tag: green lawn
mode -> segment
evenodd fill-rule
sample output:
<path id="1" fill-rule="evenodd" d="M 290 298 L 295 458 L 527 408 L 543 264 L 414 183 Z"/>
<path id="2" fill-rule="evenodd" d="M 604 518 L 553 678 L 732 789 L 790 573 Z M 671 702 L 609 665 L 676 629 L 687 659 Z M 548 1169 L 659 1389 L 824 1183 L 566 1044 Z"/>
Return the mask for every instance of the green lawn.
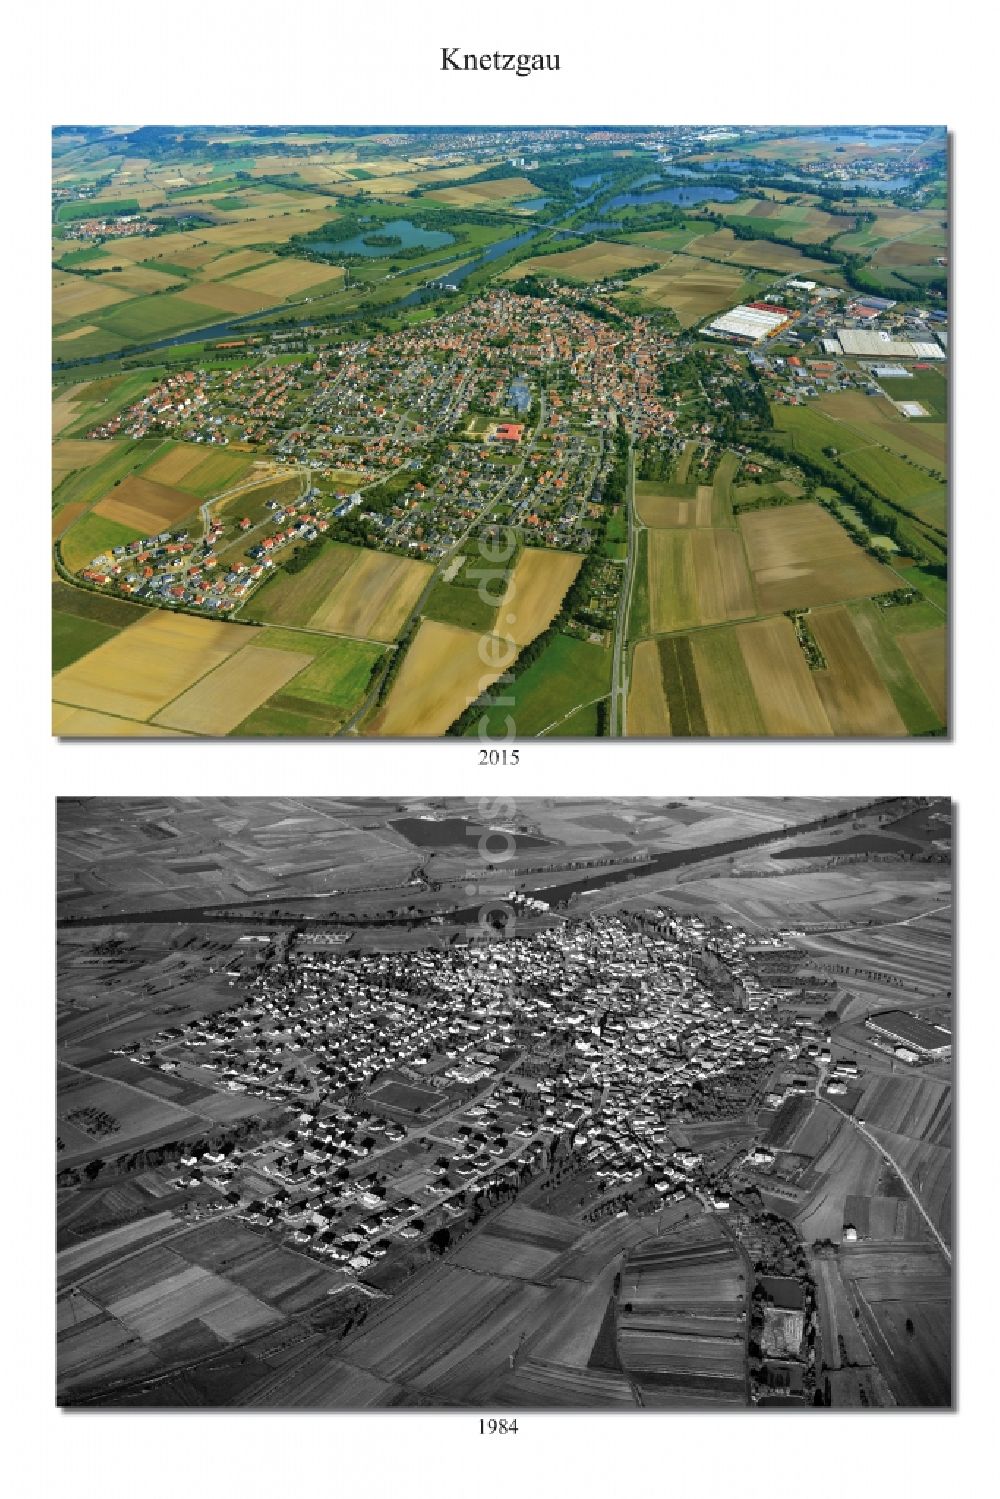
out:
<path id="1" fill-rule="evenodd" d="M 70 526 L 61 539 L 61 553 L 64 564 L 75 573 L 102 553 L 110 553 L 115 548 L 142 537 L 142 532 L 91 512 Z"/>
<path id="2" fill-rule="evenodd" d="M 922 371 L 914 371 L 910 377 L 901 379 L 882 378 L 880 382 L 888 395 L 895 401 L 918 401 L 927 409 L 930 417 L 940 421 L 947 420 L 948 408 L 948 381 L 943 371 L 933 369 Z"/>
<path id="3" fill-rule="evenodd" d="M 118 628 L 123 628 L 136 622 L 146 611 L 142 605 L 126 601 L 103 593 L 69 585 L 59 580 L 52 582 L 51 595 L 51 611 Z"/>
<path id="4" fill-rule="evenodd" d="M 461 586 L 438 581 L 433 588 L 423 609 L 424 615 L 429 619 L 486 633 L 492 632 L 496 616 L 496 606 L 490 604 L 481 598 L 477 587 Z"/>

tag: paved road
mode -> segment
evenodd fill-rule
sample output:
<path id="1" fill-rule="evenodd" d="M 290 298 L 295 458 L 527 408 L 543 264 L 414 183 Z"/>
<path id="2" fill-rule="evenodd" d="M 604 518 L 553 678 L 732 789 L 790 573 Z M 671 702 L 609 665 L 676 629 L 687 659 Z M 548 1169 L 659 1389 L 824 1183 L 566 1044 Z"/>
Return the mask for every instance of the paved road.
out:
<path id="1" fill-rule="evenodd" d="M 608 731 L 611 737 L 625 736 L 627 732 L 626 713 L 628 683 L 627 648 L 628 624 L 634 580 L 636 548 L 634 509 L 634 455 L 631 446 L 629 450 L 625 502 L 627 529 L 627 553 L 624 579 L 616 617 L 612 664 L 612 677 Z"/>

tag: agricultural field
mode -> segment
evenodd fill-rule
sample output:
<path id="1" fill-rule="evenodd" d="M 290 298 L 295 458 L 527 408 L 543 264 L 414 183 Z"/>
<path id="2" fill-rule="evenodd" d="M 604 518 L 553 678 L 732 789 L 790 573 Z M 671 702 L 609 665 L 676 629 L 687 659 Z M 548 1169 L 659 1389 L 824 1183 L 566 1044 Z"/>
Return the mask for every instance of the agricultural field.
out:
<path id="1" fill-rule="evenodd" d="M 675 314 L 682 328 L 690 328 L 742 298 L 748 277 L 744 269 L 700 259 L 686 253 L 669 257 L 659 268 L 630 282 L 625 295 L 652 309 L 667 308 Z"/>
<path id="2" fill-rule="evenodd" d="M 52 686 L 54 704 L 111 714 L 122 719 L 144 723 L 245 644 L 246 634 L 242 627 L 158 611 L 150 613 L 68 667 L 56 673 Z"/>
<path id="3" fill-rule="evenodd" d="M 754 586 L 762 612 L 772 613 L 859 598 L 895 589 L 899 578 L 860 550 L 834 519 L 818 505 L 803 504 L 745 513 L 738 518 Z"/>
<path id="4" fill-rule="evenodd" d="M 326 599 L 320 603 L 308 621 L 310 628 L 330 633 L 388 642 L 396 638 L 430 579 L 432 570 L 428 564 L 369 551 L 361 551 L 355 555 L 351 563 Z"/>
<path id="5" fill-rule="evenodd" d="M 602 646 L 557 633 L 534 660 L 504 690 L 495 707 L 488 708 L 483 716 L 488 735 L 502 736 L 506 732 L 509 716 L 520 736 L 581 732 L 580 715 L 605 699 L 609 691 L 611 668 L 610 653 Z M 471 735 L 480 733 L 473 725 L 467 732 Z"/>
<path id="6" fill-rule="evenodd" d="M 607 241 L 595 240 L 590 244 L 520 262 L 517 266 L 504 273 L 504 279 L 518 279 L 530 275 L 566 277 L 586 284 L 615 276 L 618 272 L 645 265 L 662 257 L 642 247 Z"/>
<path id="7" fill-rule="evenodd" d="M 461 713 L 512 664 L 517 648 L 499 636 L 483 636 L 463 628 L 423 618 L 383 703 L 367 723 L 365 732 L 386 737 L 425 737 L 443 734 Z"/>
<path id="8" fill-rule="evenodd" d="M 734 1247 L 709 1220 L 700 1220 L 632 1248 L 625 1260 L 617 1303 L 617 1348 L 622 1367 L 637 1381 L 684 1395 L 690 1391 L 726 1404 L 745 1404 L 746 1374 L 745 1335 L 747 1288 L 744 1264 Z"/>
<path id="9" fill-rule="evenodd" d="M 579 555 L 565 552 L 548 552 L 542 549 L 529 547 L 522 551 L 510 576 L 506 590 L 499 603 L 497 619 L 497 633 L 508 636 L 518 647 L 528 644 L 549 625 L 558 612 L 566 593 L 578 573 L 582 559 Z"/>

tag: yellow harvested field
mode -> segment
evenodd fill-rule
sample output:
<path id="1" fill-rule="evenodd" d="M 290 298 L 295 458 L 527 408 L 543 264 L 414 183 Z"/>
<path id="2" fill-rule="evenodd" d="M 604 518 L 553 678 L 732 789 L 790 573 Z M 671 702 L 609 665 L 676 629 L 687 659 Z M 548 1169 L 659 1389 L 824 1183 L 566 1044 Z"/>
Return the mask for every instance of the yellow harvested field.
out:
<path id="1" fill-rule="evenodd" d="M 648 531 L 648 572 L 650 615 L 653 633 L 663 633 L 748 617 L 757 612 L 742 543 L 738 534 L 729 530 L 687 530 L 660 528 Z"/>
<path id="2" fill-rule="evenodd" d="M 284 257 L 238 276 L 232 285 L 281 300 L 321 285 L 329 291 L 333 283 L 344 279 L 342 268 L 321 265 L 288 257 Z"/>
<path id="3" fill-rule="evenodd" d="M 145 721 L 246 643 L 246 631 L 242 626 L 157 610 L 124 630 L 55 675 L 51 689 L 55 702 Z"/>
<path id="4" fill-rule="evenodd" d="M 104 278 L 93 279 L 80 276 L 54 277 L 53 279 L 52 300 L 52 320 L 54 324 L 59 324 L 80 316 L 94 312 L 129 299 L 132 293 L 117 289 Z"/>
<path id="5" fill-rule="evenodd" d="M 332 633 L 386 642 L 393 641 L 415 605 L 433 570 L 432 565 L 386 554 L 365 550 L 360 553 L 345 574 L 339 579 L 332 593 L 308 620 L 309 628 Z"/>
<path id="6" fill-rule="evenodd" d="M 154 718 L 153 722 L 168 727 L 208 736 L 226 735 L 247 717 L 251 712 L 313 661 L 312 655 L 248 644 L 172 702 Z"/>
<path id="7" fill-rule="evenodd" d="M 220 312 L 235 314 L 244 314 L 273 306 L 279 299 L 257 288 L 245 287 L 234 282 L 201 282 L 187 286 L 176 294 L 178 299 L 195 303 L 200 307 L 209 307 Z"/>
<path id="8" fill-rule="evenodd" d="M 884 737 L 905 735 L 907 731 L 884 682 L 856 630 L 847 609 L 840 607 L 811 613 L 808 618 L 809 627 L 827 662 L 827 667 L 814 672 L 813 677 L 834 733 L 839 736 L 863 735 Z"/>
<path id="9" fill-rule="evenodd" d="M 52 401 L 52 432 L 54 437 L 76 420 L 80 410 L 80 392 L 84 390 L 88 382 L 82 382 L 62 390 Z"/>
<path id="10" fill-rule="evenodd" d="M 629 283 L 628 292 L 630 297 L 636 296 L 652 307 L 666 307 L 674 312 L 683 328 L 687 328 L 738 300 L 744 274 L 736 267 L 697 259 L 689 255 L 657 256 L 645 251 L 645 261 L 658 258 L 664 261 L 660 268 Z"/>
<path id="11" fill-rule="evenodd" d="M 850 423 L 898 423 L 900 419 L 898 411 L 890 400 L 883 395 L 871 396 L 859 390 L 823 392 L 813 404 L 816 408 L 833 419 Z"/>
<path id="12" fill-rule="evenodd" d="M 693 253 L 727 261 L 731 264 L 818 276 L 822 275 L 829 281 L 831 274 L 831 264 L 812 258 L 793 247 L 762 240 L 748 242 L 737 239 L 731 229 L 720 229 L 691 241 L 687 248 Z M 796 224 L 787 226 L 784 232 L 799 239 L 816 241 L 824 236 L 820 233 L 813 234 L 810 228 Z M 834 227 L 845 227 L 841 224 Z"/>
<path id="13" fill-rule="evenodd" d="M 185 491 L 132 474 L 128 476 L 106 494 L 95 507 L 94 513 L 146 534 L 152 534 L 171 528 L 184 516 L 191 514 L 197 507 L 197 498 Z"/>
<path id="14" fill-rule="evenodd" d="M 59 737 L 103 738 L 110 737 L 189 737 L 169 729 L 155 726 L 132 719 L 117 717 L 97 711 L 75 707 L 58 702 L 52 702 L 52 734 Z"/>
<path id="15" fill-rule="evenodd" d="M 797 642 L 792 621 L 782 616 L 743 624 L 736 627 L 737 636 L 763 720 L 766 734 L 771 737 L 822 736 L 830 735 L 832 730 L 805 657 Z"/>
<path id="16" fill-rule="evenodd" d="M 423 619 L 386 700 L 365 731 L 386 737 L 435 736 L 443 735 L 459 714 L 513 664 L 517 648 L 496 636 L 485 636 L 460 627 Z"/>
<path id="17" fill-rule="evenodd" d="M 658 645 L 655 640 L 643 640 L 636 645 L 633 653 L 627 712 L 627 729 L 629 737 L 650 737 L 670 735 L 670 719 L 668 706 L 663 689 Z"/>
<path id="18" fill-rule="evenodd" d="M 513 199 L 528 198 L 539 195 L 539 191 L 530 180 L 522 176 L 505 178 L 435 189 L 427 195 L 430 200 L 459 208 Z"/>
<path id="19" fill-rule="evenodd" d="M 593 282 L 620 271 L 664 259 L 659 253 L 642 246 L 619 244 L 597 240 L 590 244 L 549 255 L 535 257 L 520 262 L 504 273 L 501 279 L 515 279 L 532 274 L 570 277 L 584 282 Z"/>
<path id="20" fill-rule="evenodd" d="M 257 216 L 214 227 L 201 233 L 216 254 L 226 248 L 239 248 L 287 241 L 295 235 L 305 234 L 328 223 L 331 218 L 331 208 L 327 206 L 320 208 L 303 207 L 280 211 L 272 217 Z M 305 201 L 304 195 L 297 195 L 297 201 Z"/>
<path id="21" fill-rule="evenodd" d="M 272 262 L 274 258 L 258 250 L 242 249 L 223 254 L 206 265 L 199 278 L 199 282 L 211 281 Z"/>
<path id="22" fill-rule="evenodd" d="M 55 335 L 53 341 L 57 343 L 73 341 L 99 331 L 96 325 L 92 324 L 84 324 L 67 332 Z"/>
<path id="23" fill-rule="evenodd" d="M 898 636 L 897 640 L 915 676 L 942 722 L 948 722 L 947 660 L 947 628 L 943 625 L 923 631 Z"/>
<path id="24" fill-rule="evenodd" d="M 513 640 L 519 646 L 526 645 L 545 629 L 557 613 L 567 591 L 576 577 L 583 559 L 579 554 L 552 551 L 536 548 L 525 548 L 518 559 L 499 607 L 496 623 L 498 633 Z"/>
<path id="25" fill-rule="evenodd" d="M 721 529 L 717 530 L 696 530 L 691 533 L 692 559 L 694 569 L 698 616 L 700 624 L 711 624 L 748 617 L 756 612 L 754 597 L 742 542 L 737 532 Z"/>
<path id="26" fill-rule="evenodd" d="M 128 261 L 121 261 L 109 254 L 107 265 L 119 267 L 111 273 L 111 285 L 138 294 L 146 294 L 156 291 L 164 291 L 184 284 L 182 278 L 170 272 L 141 265 Z"/>
<path id="27" fill-rule="evenodd" d="M 183 443 L 173 448 L 163 457 L 157 460 L 145 470 L 145 477 L 163 484 L 178 484 L 205 460 L 205 447 L 191 443 Z"/>
<path id="28" fill-rule="evenodd" d="M 810 503 L 741 513 L 739 522 L 762 613 L 865 597 L 892 590 L 899 585 L 896 575 L 862 551 L 827 511 Z"/>
<path id="29" fill-rule="evenodd" d="M 671 528 L 710 527 L 712 522 L 712 486 L 698 485 L 695 497 L 683 497 L 673 496 L 659 489 L 656 483 L 641 481 L 636 484 L 636 511 L 643 524 L 652 528 L 662 527 Z"/>
<path id="30" fill-rule="evenodd" d="M 91 466 L 107 456 L 113 445 L 112 441 L 63 438 L 53 442 L 52 452 L 53 487 L 68 473 Z"/>

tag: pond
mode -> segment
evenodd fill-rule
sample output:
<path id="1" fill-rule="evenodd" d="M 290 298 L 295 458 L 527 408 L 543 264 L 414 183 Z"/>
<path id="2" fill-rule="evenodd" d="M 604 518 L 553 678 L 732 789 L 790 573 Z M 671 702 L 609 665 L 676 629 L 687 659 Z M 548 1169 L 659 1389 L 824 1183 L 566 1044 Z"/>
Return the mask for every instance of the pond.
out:
<path id="1" fill-rule="evenodd" d="M 521 834 L 509 834 L 503 831 L 488 829 L 465 818 L 445 818 L 439 819 L 405 818 L 391 822 L 390 826 L 400 833 L 415 847 L 463 847 L 485 840 L 485 852 L 496 854 L 513 847 L 520 849 L 542 848 L 548 846 L 548 840 Z"/>
<path id="2" fill-rule="evenodd" d="M 433 249 L 454 243 L 454 236 L 446 231 L 422 229 L 405 218 L 380 223 L 376 222 L 360 234 L 348 240 L 332 241 L 310 241 L 310 248 L 325 254 L 336 255 L 350 254 L 373 258 L 388 258 L 402 249 L 420 248 Z M 391 235 L 393 242 L 388 245 L 379 243 L 371 244 L 368 240 L 386 238 Z"/>
<path id="3" fill-rule="evenodd" d="M 542 208 L 552 201 L 551 196 L 543 195 L 513 201 L 513 206 L 517 208 L 528 210 L 536 210 Z"/>

